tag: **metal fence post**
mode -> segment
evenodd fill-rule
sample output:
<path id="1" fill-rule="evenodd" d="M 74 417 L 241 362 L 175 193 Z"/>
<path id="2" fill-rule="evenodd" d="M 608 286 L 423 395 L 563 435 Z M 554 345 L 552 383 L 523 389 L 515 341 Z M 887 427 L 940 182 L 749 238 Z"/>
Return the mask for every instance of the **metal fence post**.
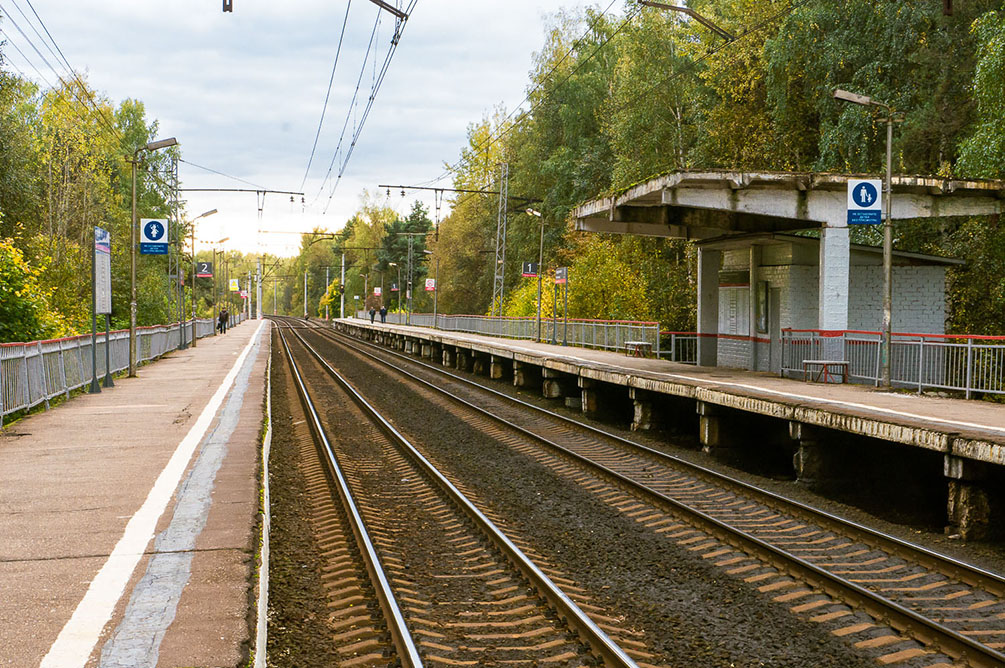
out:
<path id="1" fill-rule="evenodd" d="M 59 343 L 59 364 L 61 380 L 64 393 L 66 398 L 69 399 L 70 395 L 70 391 L 68 385 L 66 375 L 65 359 L 63 347 L 65 342 L 61 340 Z"/>
<path id="2" fill-rule="evenodd" d="M 971 397 L 972 373 L 972 353 L 973 339 L 968 336 L 967 341 L 966 370 L 966 375 L 965 398 L 970 399 Z"/>
<path id="3" fill-rule="evenodd" d="M 874 375 L 876 388 L 880 385 L 880 372 L 882 352 L 882 337 L 877 342 L 876 363 Z M 892 347 L 892 339 L 891 341 L 891 349 Z"/>
<path id="4" fill-rule="evenodd" d="M 919 351 L 918 374 L 918 394 L 922 394 L 923 382 L 923 364 L 925 345 L 925 340 L 923 337 L 919 339 Z"/>

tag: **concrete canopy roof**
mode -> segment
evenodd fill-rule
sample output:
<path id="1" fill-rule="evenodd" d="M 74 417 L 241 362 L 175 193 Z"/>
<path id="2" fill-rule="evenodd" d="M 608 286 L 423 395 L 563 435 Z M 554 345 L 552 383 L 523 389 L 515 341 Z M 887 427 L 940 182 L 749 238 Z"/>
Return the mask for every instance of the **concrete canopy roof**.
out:
<path id="1" fill-rule="evenodd" d="M 696 245 L 713 250 L 744 250 L 753 245 L 763 246 L 788 244 L 811 247 L 817 247 L 820 242 L 819 238 L 780 233 L 757 233 L 753 234 L 732 235 L 698 241 Z M 961 259 L 893 249 L 894 264 L 937 265 L 962 265 L 966 262 Z M 882 256 L 882 247 L 859 244 L 850 244 L 851 250 Z"/>
<path id="2" fill-rule="evenodd" d="M 780 172 L 743 172 L 719 170 L 669 172 L 632 187 L 618 194 L 587 202 L 574 210 L 577 230 L 585 231 L 696 239 L 755 232 L 782 232 L 826 226 L 845 227 L 848 179 L 876 178 L 870 175 Z M 892 218 L 907 219 L 1001 214 L 1005 200 L 1005 181 L 971 181 L 915 176 L 894 176 Z"/>

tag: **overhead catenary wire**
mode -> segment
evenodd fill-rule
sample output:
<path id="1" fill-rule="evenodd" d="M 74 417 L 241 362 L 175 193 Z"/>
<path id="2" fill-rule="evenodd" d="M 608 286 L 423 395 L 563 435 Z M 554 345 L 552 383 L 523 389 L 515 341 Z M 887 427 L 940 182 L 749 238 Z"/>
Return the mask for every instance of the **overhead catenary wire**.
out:
<path id="1" fill-rule="evenodd" d="M 300 188 L 300 190 L 303 190 L 313 162 L 324 121 L 329 100 L 343 43 L 351 6 L 351 0 L 346 5 L 346 11 L 333 64 L 329 82 L 322 109 L 321 115 L 308 162 Z"/>
<path id="2" fill-rule="evenodd" d="M 650 94 L 671 81 L 690 73 L 699 64 L 791 14 L 797 9 L 807 4 L 811 0 L 796 0 L 787 7 L 766 18 L 754 25 L 736 34 L 735 39 L 723 43 L 706 51 L 704 55 L 688 62 L 688 67 L 673 72 L 659 81 L 636 94 L 632 99 L 637 100 Z M 542 100 L 524 113 L 511 125 L 488 139 L 471 153 L 472 158 L 463 158 L 447 168 L 446 173 L 425 184 L 440 180 L 450 173 L 458 169 L 460 165 L 476 156 L 478 151 L 503 138 L 516 127 L 526 117 L 544 104 L 546 100 Z M 582 63 L 587 62 L 619 32 L 624 28 L 626 24 L 638 14 L 642 5 L 637 10 L 628 16 L 621 26 Z M 461 196 L 454 204 L 453 208 L 459 206 L 474 195 Z M 557 85 L 556 90 L 574 75 L 579 68 L 578 67 Z"/>
<path id="3" fill-rule="evenodd" d="M 42 36 L 16 0 L 9 0 L 17 10 L 28 26 L 35 34 L 57 63 L 65 66 L 68 75 L 78 86 L 85 99 L 81 99 L 81 95 L 73 85 L 65 79 L 11 15 L 8 9 L 5 16 L 8 20 L 51 72 L 57 77 L 64 89 L 68 92 L 86 109 L 89 105 L 98 115 L 99 123 L 120 140 L 122 136 L 105 109 L 97 105 L 90 90 L 69 63 L 62 51 L 29 0 L 26 0 L 34 15 L 51 42 L 52 46 Z M 57 92 L 65 101 L 69 102 L 40 72 L 21 49 L 11 39 L 11 43 L 24 59 L 53 91 Z M 9 33 L 4 33 L 11 38 Z"/>
<path id="4" fill-rule="evenodd" d="M 378 74 L 376 70 L 376 59 L 375 63 L 375 77 L 372 87 L 372 91 L 353 137 L 338 175 L 339 180 L 343 175 L 361 134 L 366 121 L 374 104 L 377 94 L 385 78 L 399 42 L 404 23 L 403 21 L 396 29 L 395 36 L 392 40 L 392 45 Z M 322 213 L 326 213 L 334 194 L 334 188 Z M 414 6 L 416 0 L 413 0 L 409 6 L 409 13 Z"/>
<path id="5" fill-rule="evenodd" d="M 569 48 L 542 78 L 540 83 L 536 84 L 516 106 L 502 119 L 501 123 L 505 123 L 532 97 L 534 93 L 541 89 L 558 68 L 569 58 L 591 33 L 597 29 L 597 22 L 606 16 L 613 6 L 619 0 L 612 0 L 599 16 L 594 23 L 589 23 L 586 30 Z M 453 173 L 463 160 L 453 166 L 449 166 L 441 175 L 433 179 L 421 183 L 420 185 L 425 186 L 439 181 Z M 472 152 L 477 153 L 483 148 L 492 143 L 491 138 Z M 560 86 L 569 79 L 568 78 L 558 85 Z"/>
<path id="6" fill-rule="evenodd" d="M 179 161 L 191 166 L 226 178 L 253 186 L 259 190 L 266 190 L 266 188 L 250 181 L 234 176 L 225 173 L 211 168 L 200 165 L 184 159 L 179 158 Z M 299 192 L 294 193 L 295 194 L 303 194 Z"/>
<path id="7" fill-rule="evenodd" d="M 355 109 L 362 81 L 374 42 L 380 18 L 379 10 L 373 26 L 364 59 L 357 81 L 353 97 L 351 98 L 343 124 L 339 139 L 325 176 L 311 204 L 317 201 L 321 196 L 328 181 L 331 176 L 345 137 L 346 130 Z"/>
<path id="8" fill-rule="evenodd" d="M 409 17 L 417 4 L 417 0 L 410 0 L 404 12 L 406 18 L 397 20 L 390 47 L 378 72 L 376 65 L 376 56 L 374 63 L 374 74 L 366 106 L 359 118 L 355 120 L 354 127 L 349 146 L 345 149 L 342 161 L 322 214 L 326 213 L 350 160 L 396 51 Z M 342 147 L 345 141 L 349 120 L 353 118 L 358 109 L 357 103 L 360 89 L 380 23 L 381 14 L 378 13 L 353 97 L 348 110 L 341 134 L 325 177 L 311 205 L 319 199 L 332 175 L 335 165 L 343 151 Z M 378 12 L 385 11 L 378 8 Z"/>

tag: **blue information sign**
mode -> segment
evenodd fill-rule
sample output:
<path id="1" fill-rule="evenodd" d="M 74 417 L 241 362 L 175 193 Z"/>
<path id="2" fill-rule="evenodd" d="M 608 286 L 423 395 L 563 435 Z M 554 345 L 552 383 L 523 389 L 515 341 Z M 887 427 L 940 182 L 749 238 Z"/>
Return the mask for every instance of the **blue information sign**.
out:
<path id="1" fill-rule="evenodd" d="M 848 183 L 847 224 L 852 225 L 877 225 L 882 223 L 882 182 L 878 180 L 850 179 Z"/>
<path id="2" fill-rule="evenodd" d="M 167 220 L 163 219 L 141 219 L 140 224 L 141 233 L 140 246 L 140 250 L 141 254 L 162 254 L 166 255 L 168 253 Z"/>

